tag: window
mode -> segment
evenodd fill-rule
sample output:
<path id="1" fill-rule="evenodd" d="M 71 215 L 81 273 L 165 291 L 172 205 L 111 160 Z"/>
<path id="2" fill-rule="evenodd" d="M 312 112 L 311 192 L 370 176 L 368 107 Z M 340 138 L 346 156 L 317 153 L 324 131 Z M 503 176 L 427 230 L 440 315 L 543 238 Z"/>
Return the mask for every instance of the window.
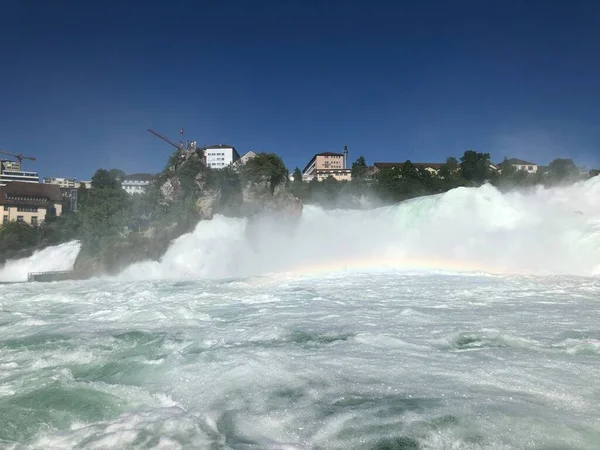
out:
<path id="1" fill-rule="evenodd" d="M 23 216 L 17 216 L 17 222 L 19 223 L 23 223 L 24 221 Z"/>
<path id="2" fill-rule="evenodd" d="M 33 226 L 37 226 L 38 224 L 38 217 L 36 216 L 32 216 L 31 219 L 31 225 Z"/>
<path id="3" fill-rule="evenodd" d="M 9 206 L 8 205 L 4 205 L 4 211 L 9 211 Z"/>
<path id="4" fill-rule="evenodd" d="M 3 224 L 9 223 L 8 222 L 9 220 L 9 216 L 8 215 L 4 215 L 3 218 Z"/>

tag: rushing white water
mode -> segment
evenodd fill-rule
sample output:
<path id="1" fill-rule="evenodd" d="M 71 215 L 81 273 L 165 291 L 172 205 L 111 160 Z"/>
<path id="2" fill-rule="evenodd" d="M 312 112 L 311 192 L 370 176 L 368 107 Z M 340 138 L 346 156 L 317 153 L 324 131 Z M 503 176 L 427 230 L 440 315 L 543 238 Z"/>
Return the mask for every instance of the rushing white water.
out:
<path id="1" fill-rule="evenodd" d="M 305 270 L 320 266 L 328 269 L 350 267 L 420 267 L 480 270 L 505 272 L 587 274 L 597 273 L 600 262 L 600 176 L 586 182 L 563 188 L 549 189 L 538 188 L 527 192 L 501 193 L 490 185 L 475 189 L 460 188 L 440 195 L 420 198 L 397 205 L 365 211 L 325 211 L 316 207 L 306 206 L 299 227 L 289 232 L 273 221 L 265 220 L 257 226 L 250 245 L 245 235 L 246 220 L 217 217 L 213 220 L 199 223 L 195 231 L 176 240 L 161 262 L 143 263 L 131 267 L 122 274 L 122 279 L 186 279 L 236 277 L 275 272 Z"/>
<path id="2" fill-rule="evenodd" d="M 4 448 L 66 449 L 75 448 L 376 449 L 597 449 L 600 441 L 600 392 L 597 388 L 600 372 L 599 283 L 595 278 L 464 275 L 388 271 L 310 276 L 262 277 L 233 281 L 72 282 L 0 286 L 0 445 Z"/>
<path id="3" fill-rule="evenodd" d="M 21 281 L 27 281 L 28 273 L 37 272 L 71 270 L 79 252 L 80 246 L 79 241 L 73 241 L 56 246 L 46 248 L 36 252 L 30 257 L 17 260 L 9 260 L 0 270 L 0 281 L 4 282 Z"/>
<path id="4" fill-rule="evenodd" d="M 372 211 L 325 211 L 308 206 L 293 234 L 267 220 L 254 228 L 252 246 L 246 242 L 245 221 L 218 217 L 175 241 L 161 262 L 136 263 L 117 277 L 71 282 L 0 285 L 0 447 L 12 449 L 196 448 L 225 449 L 532 449 L 597 449 L 600 438 L 600 363 L 600 280 L 594 275 L 600 263 L 600 183 L 594 179 L 576 186 L 503 195 L 491 187 L 463 189 Z M 7 266 L 1 276 L 22 278 L 28 271 L 66 269 L 53 264 L 75 258 L 77 247 L 74 242 Z"/>

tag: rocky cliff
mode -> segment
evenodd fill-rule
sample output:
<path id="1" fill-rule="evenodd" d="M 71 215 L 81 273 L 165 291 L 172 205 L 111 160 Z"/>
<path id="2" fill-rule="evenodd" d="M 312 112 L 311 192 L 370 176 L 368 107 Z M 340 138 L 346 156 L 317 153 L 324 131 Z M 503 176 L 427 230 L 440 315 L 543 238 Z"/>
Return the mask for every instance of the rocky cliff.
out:
<path id="1" fill-rule="evenodd" d="M 215 213 L 251 218 L 251 222 L 265 215 L 275 215 L 292 222 L 300 217 L 303 203 L 291 193 L 287 186 L 287 172 L 281 162 L 284 172 L 280 169 L 275 175 L 260 165 L 261 155 L 243 165 L 236 165 L 235 169 L 217 170 L 206 168 L 200 151 L 188 151 L 173 155 L 166 170 L 158 177 L 155 187 L 156 216 L 160 217 L 143 233 L 130 233 L 126 236 L 108 243 L 100 251 L 92 252 L 86 251 L 84 243 L 74 266 L 75 271 L 84 276 L 117 273 L 130 264 L 145 260 L 159 260 L 168 248 L 172 240 L 192 230 L 200 220 L 210 220 Z M 264 158 L 274 158 L 268 155 Z"/>

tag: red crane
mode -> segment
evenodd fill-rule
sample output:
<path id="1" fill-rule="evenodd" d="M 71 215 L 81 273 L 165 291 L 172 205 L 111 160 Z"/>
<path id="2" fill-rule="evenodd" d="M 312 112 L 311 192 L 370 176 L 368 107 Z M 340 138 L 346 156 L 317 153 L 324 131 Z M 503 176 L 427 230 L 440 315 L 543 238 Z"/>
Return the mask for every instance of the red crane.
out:
<path id="1" fill-rule="evenodd" d="M 1 154 L 12 156 L 19 160 L 19 163 L 22 164 L 23 160 L 24 159 L 28 159 L 32 161 L 36 161 L 36 158 L 34 157 L 26 156 L 22 154 L 15 154 L 10 152 L 4 151 L 0 151 Z"/>

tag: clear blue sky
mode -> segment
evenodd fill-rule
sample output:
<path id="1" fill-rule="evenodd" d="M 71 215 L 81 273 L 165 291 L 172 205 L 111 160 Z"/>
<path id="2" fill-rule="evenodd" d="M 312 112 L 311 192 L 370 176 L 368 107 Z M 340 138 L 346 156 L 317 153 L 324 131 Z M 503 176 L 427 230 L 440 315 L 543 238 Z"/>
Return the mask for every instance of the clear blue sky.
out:
<path id="1" fill-rule="evenodd" d="M 87 180 L 97 168 L 120 168 L 128 173 L 161 170 L 173 149 L 145 131 L 150 126 L 176 140 L 182 126 L 186 137 L 202 144 L 229 143 L 242 153 L 250 150 L 280 153 L 289 169 L 303 167 L 315 152 L 339 151 L 348 144 L 351 161 L 364 154 L 369 164 L 375 161 L 443 161 L 448 156 L 460 156 L 467 147 L 491 153 L 494 162 L 506 155 L 545 164 L 554 157 L 573 157 L 577 164 L 600 167 L 600 1 L 417 1 L 411 2 L 334 0 L 226 1 L 73 1 L 4 0 L 0 5 L 0 149 L 37 156 L 26 167 L 38 170 L 42 176 L 71 176 Z"/>

